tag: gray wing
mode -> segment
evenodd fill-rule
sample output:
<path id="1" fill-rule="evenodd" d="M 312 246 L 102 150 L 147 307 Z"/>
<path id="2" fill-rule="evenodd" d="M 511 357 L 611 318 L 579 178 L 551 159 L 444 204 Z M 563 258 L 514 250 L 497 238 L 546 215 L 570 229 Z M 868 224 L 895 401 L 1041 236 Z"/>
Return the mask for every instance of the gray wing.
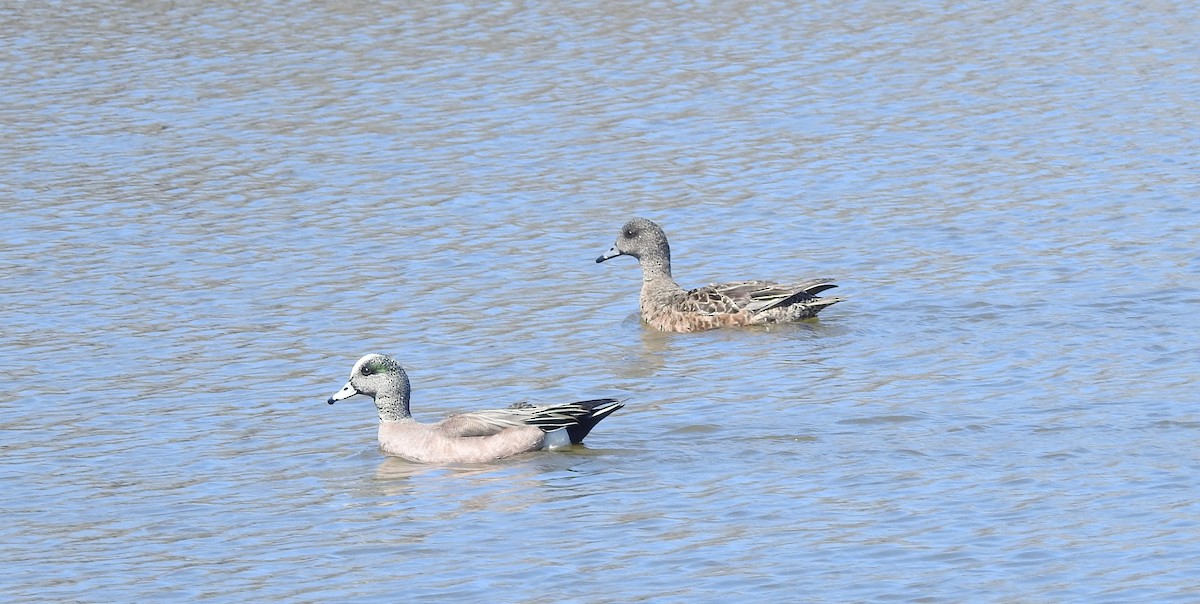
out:
<path id="1" fill-rule="evenodd" d="M 535 405 L 528 403 L 517 403 L 506 408 L 462 413 L 453 415 L 434 426 L 449 436 L 459 437 L 488 436 L 509 428 L 521 426 L 532 426 L 547 431 L 576 425 L 592 415 L 595 401 L 581 401 L 581 402 L 551 405 Z"/>
<path id="2" fill-rule="evenodd" d="M 436 424 L 437 428 L 448 436 L 455 437 L 465 437 L 490 436 L 508 428 L 524 425 L 518 418 L 501 412 L 505 410 L 497 410 L 493 411 L 480 411 L 455 414 Z"/>

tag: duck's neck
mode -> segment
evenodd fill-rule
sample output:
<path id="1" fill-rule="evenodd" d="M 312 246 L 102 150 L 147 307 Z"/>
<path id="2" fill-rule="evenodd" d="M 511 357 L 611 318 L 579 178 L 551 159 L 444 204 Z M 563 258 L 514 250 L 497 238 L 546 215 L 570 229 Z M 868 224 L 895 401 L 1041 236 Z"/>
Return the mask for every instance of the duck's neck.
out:
<path id="1" fill-rule="evenodd" d="M 670 301 L 679 295 L 684 290 L 672 279 L 669 255 L 655 255 L 657 256 L 640 259 L 643 271 L 643 282 L 639 299 L 639 303 L 643 317 L 648 319 L 654 310 L 669 305 Z"/>
<path id="2" fill-rule="evenodd" d="M 670 253 L 668 248 L 657 253 L 646 255 L 639 259 L 643 274 L 643 279 L 644 283 L 655 282 L 667 282 L 674 283 L 672 276 Z"/>
<path id="3" fill-rule="evenodd" d="M 377 393 L 375 397 L 375 402 L 381 422 L 391 422 L 400 421 L 411 418 L 409 405 L 410 397 L 410 387 L 407 379 L 399 380 L 394 386 L 386 391 Z"/>

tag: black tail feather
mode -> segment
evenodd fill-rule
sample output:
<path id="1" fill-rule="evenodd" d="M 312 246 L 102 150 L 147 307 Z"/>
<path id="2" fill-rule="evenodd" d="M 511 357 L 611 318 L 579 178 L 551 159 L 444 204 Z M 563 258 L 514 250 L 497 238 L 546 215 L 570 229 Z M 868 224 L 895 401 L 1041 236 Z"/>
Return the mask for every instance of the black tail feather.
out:
<path id="1" fill-rule="evenodd" d="M 601 420 L 624 406 L 624 403 L 616 399 L 606 398 L 578 402 L 574 404 L 586 409 L 589 413 L 579 418 L 577 424 L 565 427 L 573 445 L 579 444 Z"/>
<path id="2" fill-rule="evenodd" d="M 775 307 L 784 307 L 799 302 L 810 305 L 814 303 L 819 303 L 821 299 L 816 296 L 820 293 L 830 289 L 837 288 L 836 284 L 820 281 L 818 281 L 812 285 L 802 288 L 791 295 L 770 306 Z"/>

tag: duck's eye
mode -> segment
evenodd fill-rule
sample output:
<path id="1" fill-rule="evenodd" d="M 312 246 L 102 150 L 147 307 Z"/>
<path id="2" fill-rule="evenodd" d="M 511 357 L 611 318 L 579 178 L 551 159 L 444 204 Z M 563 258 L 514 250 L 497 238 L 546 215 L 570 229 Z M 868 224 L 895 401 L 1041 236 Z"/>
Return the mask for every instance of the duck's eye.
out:
<path id="1" fill-rule="evenodd" d="M 361 368 L 360 373 L 364 376 L 371 376 L 374 372 L 373 368 L 369 365 L 365 365 Z"/>
<path id="2" fill-rule="evenodd" d="M 636 236 L 637 232 L 634 228 L 628 228 L 624 230 L 623 235 L 626 238 L 632 238 Z"/>

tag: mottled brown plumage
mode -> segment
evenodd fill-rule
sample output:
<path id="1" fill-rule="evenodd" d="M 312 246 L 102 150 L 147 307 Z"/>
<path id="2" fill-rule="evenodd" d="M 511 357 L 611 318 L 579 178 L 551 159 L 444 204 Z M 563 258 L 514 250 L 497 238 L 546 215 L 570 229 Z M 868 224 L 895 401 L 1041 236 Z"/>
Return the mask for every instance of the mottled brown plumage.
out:
<path id="1" fill-rule="evenodd" d="M 672 279 L 669 244 L 662 229 L 652 221 L 636 218 L 623 225 L 614 247 L 596 259 L 598 263 L 620 255 L 629 255 L 638 259 L 644 272 L 640 300 L 641 317 L 653 327 L 662 331 L 689 332 L 723 327 L 753 325 L 797 321 L 815 317 L 820 310 L 841 300 L 835 297 L 821 298 L 816 294 L 837 286 L 829 279 L 812 279 L 788 284 L 757 280 L 709 285 L 686 291 Z"/>

